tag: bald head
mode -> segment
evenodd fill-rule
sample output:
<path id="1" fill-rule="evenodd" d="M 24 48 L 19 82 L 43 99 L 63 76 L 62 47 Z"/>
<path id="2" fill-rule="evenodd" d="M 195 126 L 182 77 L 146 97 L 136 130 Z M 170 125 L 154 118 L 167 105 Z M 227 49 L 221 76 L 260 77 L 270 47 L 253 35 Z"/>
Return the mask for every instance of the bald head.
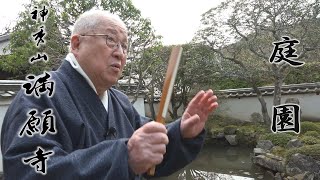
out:
<path id="1" fill-rule="evenodd" d="M 115 23 L 119 26 L 126 32 L 127 32 L 127 30 L 126 26 L 122 20 L 121 21 L 120 17 L 107 11 L 101 10 L 90 10 L 79 16 L 79 17 L 76 21 L 73 28 L 72 35 L 77 34 L 82 34 L 86 33 L 91 32 L 98 28 L 104 28 L 100 26 L 104 26 L 106 21 L 110 21 L 111 23 Z"/>

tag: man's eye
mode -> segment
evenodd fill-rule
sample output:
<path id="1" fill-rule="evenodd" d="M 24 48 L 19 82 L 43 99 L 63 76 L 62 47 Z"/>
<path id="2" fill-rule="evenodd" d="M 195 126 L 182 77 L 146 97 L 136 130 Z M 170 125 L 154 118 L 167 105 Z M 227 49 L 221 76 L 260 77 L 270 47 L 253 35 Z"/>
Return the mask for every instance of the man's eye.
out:
<path id="1" fill-rule="evenodd" d="M 113 37 L 109 36 L 107 36 L 107 40 L 111 43 L 116 43 L 115 39 Z"/>
<path id="2" fill-rule="evenodd" d="M 121 44 L 122 49 L 127 50 L 128 46 L 127 44 Z"/>

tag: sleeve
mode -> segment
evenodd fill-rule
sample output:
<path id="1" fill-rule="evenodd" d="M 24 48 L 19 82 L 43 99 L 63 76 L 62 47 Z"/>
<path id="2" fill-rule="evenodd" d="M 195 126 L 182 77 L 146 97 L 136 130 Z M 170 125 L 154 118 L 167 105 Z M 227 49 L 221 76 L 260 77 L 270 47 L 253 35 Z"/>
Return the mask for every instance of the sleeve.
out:
<path id="1" fill-rule="evenodd" d="M 48 134 L 44 136 L 36 134 L 31 137 L 23 136 L 19 138 L 19 134 L 22 124 L 25 124 L 26 118 L 25 107 L 29 107 L 30 102 L 26 102 L 22 104 L 17 103 L 13 103 L 11 108 L 7 112 L 2 128 L 1 141 L 1 147 L 3 158 L 4 178 L 9 180 L 12 179 L 61 179 L 134 179 L 135 175 L 131 171 L 128 164 L 127 138 L 112 140 L 105 140 L 92 146 L 88 145 L 79 149 L 74 150 L 75 144 L 70 139 L 70 134 L 71 129 L 67 130 L 59 114 L 55 114 L 56 122 L 56 126 L 58 131 L 56 135 Z M 22 160 L 27 158 L 34 157 L 42 154 L 37 154 L 36 151 L 40 146 L 43 150 L 43 154 L 53 151 L 52 155 L 32 160 L 29 164 L 24 164 Z M 36 172 L 45 165 L 46 173 L 44 174 Z M 31 166 L 32 162 L 35 166 Z"/>
<path id="2" fill-rule="evenodd" d="M 180 128 L 181 118 L 167 125 L 169 142 L 163 162 L 156 166 L 155 177 L 163 176 L 167 176 L 179 170 L 184 167 L 192 161 L 194 160 L 201 150 L 205 139 L 205 129 L 196 137 L 192 139 L 184 139 L 181 137 Z M 144 175 L 148 178 L 152 178 L 150 176 Z"/>

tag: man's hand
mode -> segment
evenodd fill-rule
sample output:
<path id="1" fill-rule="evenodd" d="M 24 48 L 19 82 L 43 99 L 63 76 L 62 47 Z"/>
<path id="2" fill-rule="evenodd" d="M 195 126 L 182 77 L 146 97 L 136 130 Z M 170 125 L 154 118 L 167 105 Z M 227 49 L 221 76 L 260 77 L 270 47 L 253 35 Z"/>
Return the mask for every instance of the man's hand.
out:
<path id="1" fill-rule="evenodd" d="M 182 116 L 182 118 L 180 128 L 181 134 L 183 138 L 193 138 L 197 136 L 203 129 L 210 113 L 218 107 L 217 98 L 214 94 L 213 96 L 213 92 L 210 88 L 207 92 L 202 91 L 198 92 L 196 96 L 191 100 Z"/>
<path id="2" fill-rule="evenodd" d="M 127 144 L 129 155 L 129 165 L 135 174 L 139 174 L 144 173 L 148 170 L 155 165 L 160 164 L 163 160 L 163 156 L 166 152 L 166 146 L 169 142 L 167 134 L 167 129 L 163 124 L 155 122 L 149 122 L 134 132 L 134 133 L 129 140 Z"/>

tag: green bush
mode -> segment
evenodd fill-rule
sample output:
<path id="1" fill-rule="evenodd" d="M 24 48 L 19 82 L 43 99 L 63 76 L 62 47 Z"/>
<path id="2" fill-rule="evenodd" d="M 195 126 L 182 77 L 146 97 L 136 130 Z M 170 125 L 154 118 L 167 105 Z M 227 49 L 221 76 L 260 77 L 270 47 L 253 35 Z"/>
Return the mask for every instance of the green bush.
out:
<path id="1" fill-rule="evenodd" d="M 210 116 L 206 124 L 206 127 L 209 129 L 219 127 L 224 127 L 232 125 L 239 127 L 240 126 L 252 125 L 254 123 L 247 121 L 242 121 L 225 116 L 221 114 L 215 114 Z"/>
<path id="2" fill-rule="evenodd" d="M 320 125 L 316 123 L 307 121 L 303 121 L 305 122 L 301 122 L 301 134 L 303 134 L 309 131 L 313 131 L 320 132 Z"/>
<path id="3" fill-rule="evenodd" d="M 286 157 L 287 161 L 293 154 L 298 153 L 305 155 L 310 156 L 315 159 L 318 160 L 320 160 L 320 144 L 317 144 L 313 145 L 309 145 L 303 146 L 299 148 L 296 148 L 288 150 L 285 157 Z"/>
<path id="4" fill-rule="evenodd" d="M 206 123 L 206 127 L 209 129 L 215 128 L 219 127 L 224 126 L 225 118 L 224 116 L 220 115 L 211 115 L 213 116 L 209 116 L 209 118 L 207 122 Z"/>
<path id="5" fill-rule="evenodd" d="M 309 136 L 317 138 L 320 138 L 320 132 L 314 131 L 306 131 L 308 132 L 304 133 L 304 136 Z"/>
<path id="6" fill-rule="evenodd" d="M 229 126 L 224 127 L 224 134 L 227 135 L 232 135 L 236 134 L 237 130 L 237 126 L 233 125 L 229 125 Z"/>
<path id="7" fill-rule="evenodd" d="M 319 139 L 315 137 L 309 136 L 304 135 L 304 136 L 299 139 L 305 144 L 308 145 L 320 144 L 320 140 Z"/>
<path id="8" fill-rule="evenodd" d="M 271 149 L 271 153 L 277 155 L 278 156 L 285 157 L 286 153 L 286 149 L 283 147 L 279 146 L 275 146 Z"/>
<path id="9" fill-rule="evenodd" d="M 236 136 L 237 134 L 236 138 L 239 143 L 239 144 L 244 145 L 248 147 L 252 147 L 252 148 L 256 146 L 258 138 L 257 133 L 253 131 L 243 131 L 239 130 L 238 132 L 237 130 Z"/>
<path id="10" fill-rule="evenodd" d="M 213 137 L 216 137 L 219 133 L 224 132 L 224 129 L 222 128 L 213 128 L 209 130 L 211 131 L 210 132 Z"/>
<path id="11" fill-rule="evenodd" d="M 269 140 L 276 146 L 286 147 L 287 144 L 294 136 L 291 135 L 286 133 L 270 133 L 268 134 L 262 135 L 260 138 L 260 140 Z"/>

